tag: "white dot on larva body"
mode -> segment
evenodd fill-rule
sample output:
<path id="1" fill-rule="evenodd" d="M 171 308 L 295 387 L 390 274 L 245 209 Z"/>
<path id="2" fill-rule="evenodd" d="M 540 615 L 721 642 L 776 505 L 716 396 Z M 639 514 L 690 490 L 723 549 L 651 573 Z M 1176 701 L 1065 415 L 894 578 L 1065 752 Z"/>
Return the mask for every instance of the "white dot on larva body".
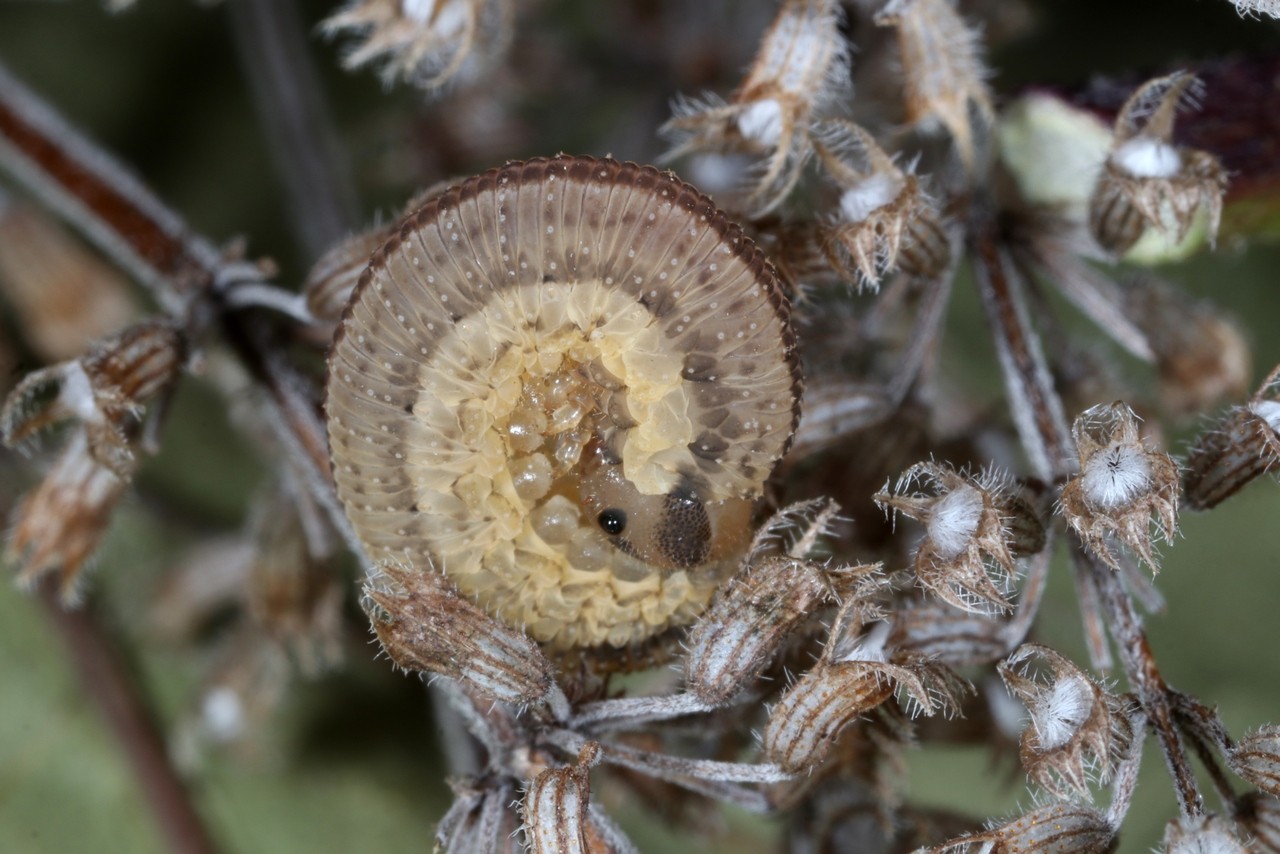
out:
<path id="1" fill-rule="evenodd" d="M 718 332 L 716 338 L 717 336 L 717 340 L 723 341 L 725 338 L 725 333 L 721 332 Z"/>
<path id="2" fill-rule="evenodd" d="M 548 266 L 550 270 L 554 271 L 558 268 L 556 262 L 549 262 Z"/>
<path id="3" fill-rule="evenodd" d="M 691 321 L 691 316 L 687 314 L 681 318 L 684 323 L 687 323 Z"/>
<path id="4" fill-rule="evenodd" d="M 659 280 L 665 281 L 668 277 L 668 273 L 663 272 L 658 275 Z"/>
<path id="5" fill-rule="evenodd" d="M 609 276 L 604 279 L 606 285 L 611 286 L 614 284 L 614 278 L 611 276 Z"/>
<path id="6" fill-rule="evenodd" d="M 388 308 L 392 308 L 392 304 L 390 300 L 384 300 L 384 306 Z"/>
<path id="7" fill-rule="evenodd" d="M 650 221 L 654 221 L 656 218 L 656 214 L 652 212 L 648 214 L 647 219 Z"/>
<path id="8" fill-rule="evenodd" d="M 447 303 L 449 300 L 449 296 L 446 292 L 446 294 L 441 294 L 440 297 L 442 303 Z"/>
<path id="9" fill-rule="evenodd" d="M 427 282 L 430 284 L 435 282 L 434 274 L 433 276 L 429 274 L 427 277 Z"/>
<path id="10" fill-rule="evenodd" d="M 714 272 L 718 269 L 718 265 L 712 262 L 709 266 L 709 270 L 713 272 Z"/>
<path id="11" fill-rule="evenodd" d="M 415 256 L 411 258 L 411 262 L 414 267 L 420 267 L 421 263 L 420 258 Z"/>
<path id="12" fill-rule="evenodd" d="M 358 335 L 357 338 L 358 343 L 364 344 L 366 339 L 364 335 Z"/>
<path id="13" fill-rule="evenodd" d="M 547 226 L 547 234 L 554 234 L 554 226 Z"/>
<path id="14" fill-rule="evenodd" d="M 459 235 L 456 231 L 450 234 L 451 240 L 455 242 L 459 240 Z"/>
<path id="15" fill-rule="evenodd" d="M 405 317 L 401 314 L 397 314 L 396 318 L 398 322 L 402 323 L 405 321 Z"/>
<path id="16" fill-rule="evenodd" d="M 633 249 L 629 249 L 627 254 L 628 258 L 634 258 L 636 254 L 636 251 L 633 247 Z"/>
<path id="17" fill-rule="evenodd" d="M 642 277 L 641 277 L 637 275 L 633 277 L 634 283 L 638 285 L 642 283 Z"/>

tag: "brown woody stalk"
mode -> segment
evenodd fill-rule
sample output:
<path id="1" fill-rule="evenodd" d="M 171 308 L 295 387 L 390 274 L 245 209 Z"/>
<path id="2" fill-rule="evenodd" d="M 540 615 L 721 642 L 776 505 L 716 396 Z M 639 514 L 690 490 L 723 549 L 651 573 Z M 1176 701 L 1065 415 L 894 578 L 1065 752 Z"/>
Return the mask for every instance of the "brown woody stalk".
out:
<path id="1" fill-rule="evenodd" d="M 1017 427 L 1033 463 L 1050 481 L 1061 484 L 1072 471 L 1072 445 L 1061 402 L 1053 386 L 1038 339 L 1029 322 L 1007 255 L 999 248 L 993 228 L 979 229 L 973 250 L 983 302 L 995 337 Z M 1132 601 L 1123 588 L 1118 576 L 1087 551 L 1074 533 L 1069 531 L 1071 553 L 1080 571 L 1097 590 L 1107 629 L 1117 644 L 1125 673 L 1160 743 L 1184 817 L 1203 815 L 1203 801 L 1173 720 L 1169 688 L 1160 673 Z"/>
<path id="2" fill-rule="evenodd" d="M 79 686 L 92 700 L 121 747 L 141 790 L 144 801 L 152 814 L 169 850 L 183 854 L 211 854 L 217 850 L 212 837 L 192 801 L 188 789 L 171 762 L 165 741 L 134 679 L 118 653 L 114 640 L 97 619 L 89 606 L 71 610 L 63 607 L 55 584 L 48 579 L 37 586 L 37 598 L 48 621 L 64 643 Z"/>

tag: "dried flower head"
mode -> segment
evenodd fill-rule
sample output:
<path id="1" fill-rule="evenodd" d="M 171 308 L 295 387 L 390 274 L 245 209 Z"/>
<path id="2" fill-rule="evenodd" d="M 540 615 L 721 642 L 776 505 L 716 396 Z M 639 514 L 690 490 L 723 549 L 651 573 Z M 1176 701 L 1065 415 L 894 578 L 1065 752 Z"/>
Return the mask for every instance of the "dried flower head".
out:
<path id="1" fill-rule="evenodd" d="M 344 580 L 329 560 L 329 550 L 309 537 L 303 513 L 310 510 L 308 496 L 299 494 L 294 489 L 278 486 L 267 492 L 254 509 L 249 525 L 253 551 L 243 592 L 247 600 L 247 612 L 260 631 L 290 652 L 291 658 L 305 674 L 314 674 L 328 669 L 340 660 L 342 652 L 341 637 L 343 629 Z"/>
<path id="2" fill-rule="evenodd" d="M 600 744 L 589 742 L 580 749 L 576 762 L 568 766 L 546 769 L 531 782 L 521 805 L 524 835 L 530 854 L 606 854 L 635 850 L 618 829 L 599 812 L 591 808 L 589 772 L 600 760 Z"/>
<path id="3" fill-rule="evenodd" d="M 1117 831 L 1102 813 L 1088 806 L 1072 803 L 1050 803 L 981 832 L 967 835 L 930 849 L 933 854 L 1014 854 L 1018 852 L 1041 852 L 1045 854 L 1103 854 L 1111 849 Z"/>
<path id="4" fill-rule="evenodd" d="M 722 587 L 715 600 L 691 632 L 685 662 L 686 679 L 691 692 L 708 705 L 721 705 L 750 685 L 769 664 L 794 630 L 842 590 L 856 596 L 855 583 L 879 567 L 827 567 L 806 557 L 814 542 L 825 533 L 840 508 L 832 501 L 819 501 L 793 505 L 779 512 L 762 526 L 738 573 Z M 761 554 L 789 531 L 794 536 L 782 554 Z"/>
<path id="5" fill-rule="evenodd" d="M 1119 255 L 1129 250 L 1149 227 L 1171 233 L 1179 242 L 1186 237 L 1200 209 L 1207 214 L 1207 231 L 1211 240 L 1217 233 L 1227 176 L 1217 158 L 1206 152 L 1177 146 L 1171 141 L 1177 109 L 1195 93 L 1196 79 L 1183 71 L 1149 81 L 1138 89 L 1122 107 L 1115 122 L 1112 148 L 1095 187 L 1090 206 L 1090 227 L 1101 247 Z"/>
<path id="6" fill-rule="evenodd" d="M 785 0 L 763 39 L 750 69 L 727 103 L 712 94 L 698 100 L 679 99 L 673 107 L 673 116 L 661 130 L 677 144 L 667 157 L 674 158 L 693 151 L 741 151 L 765 157 L 746 203 L 756 215 L 762 215 L 778 206 L 798 181 L 811 150 L 810 125 L 815 114 L 847 88 L 848 48 L 840 29 L 840 5 L 832 0 Z"/>
<path id="7" fill-rule="evenodd" d="M 93 456 L 87 432 L 82 428 L 76 430 L 56 462 L 39 485 L 22 500 L 15 514 L 15 521 L 6 556 L 20 567 L 19 584 L 32 584 L 43 572 L 59 571 L 61 595 L 65 601 L 73 601 L 80 595 L 77 583 L 84 565 L 97 548 L 128 482 Z"/>
<path id="8" fill-rule="evenodd" d="M 1231 821 L 1220 816 L 1211 814 L 1192 817 L 1185 817 L 1172 821 L 1167 825 L 1163 841 L 1163 854 L 1248 854 L 1252 849 L 1241 842 L 1235 833 Z"/>
<path id="9" fill-rule="evenodd" d="M 1226 758 L 1232 770 L 1264 792 L 1280 797 L 1280 725 L 1267 725 L 1241 738 L 1228 750 Z"/>
<path id="10" fill-rule="evenodd" d="M 867 131 L 850 121 L 834 120 L 821 126 L 822 141 L 814 144 L 825 173 L 840 190 L 836 213 L 822 226 L 823 249 L 833 267 L 863 287 L 877 288 L 883 276 L 899 268 L 910 276 L 935 277 L 946 269 L 952 255 L 948 237 L 931 203 L 923 196 L 915 176 L 903 172 Z"/>
<path id="11" fill-rule="evenodd" d="M 66 419 L 76 419 L 82 426 L 93 458 L 125 481 L 130 478 L 137 463 L 132 447 L 139 426 L 143 404 L 169 387 L 181 371 L 185 356 L 184 340 L 175 325 L 166 320 L 141 322 L 93 345 L 85 356 L 29 374 L 11 393 L 0 413 L 0 441 L 9 446 L 24 442 L 43 429 Z"/>
<path id="12" fill-rule="evenodd" d="M 1156 522 L 1156 535 L 1169 542 L 1177 530 L 1178 470 L 1176 463 L 1166 454 L 1148 447 L 1140 437 L 1137 417 L 1125 403 L 1117 402 L 1093 407 L 1081 414 L 1073 424 L 1073 435 L 1078 449 L 1080 473 L 1063 486 L 1060 498 L 1061 509 L 1069 523 L 1092 551 L 1113 568 L 1119 567 L 1107 538 L 1115 535 L 1157 572 L 1159 567 L 1152 548 L 1151 521 Z"/>
<path id="13" fill-rule="evenodd" d="M 1020 756 L 1024 768 L 1031 779 L 1059 798 L 1090 799 L 1089 783 L 1107 783 L 1120 757 L 1124 755 L 1133 737 L 1126 702 L 1108 691 L 1097 681 L 1051 648 L 1037 644 L 1025 644 L 998 667 L 1007 688 L 1026 706 L 1030 720 L 1020 739 Z"/>
<path id="14" fill-rule="evenodd" d="M 1197 439 L 1187 459 L 1184 477 L 1184 491 L 1188 505 L 1194 509 L 1209 509 L 1231 496 L 1260 475 L 1275 469 L 1280 459 L 1280 368 L 1276 368 L 1267 378 L 1249 402 L 1230 410 L 1224 419 Z"/>
<path id="15" fill-rule="evenodd" d="M 1251 376 L 1250 348 L 1239 329 L 1208 304 L 1191 300 L 1179 290 L 1152 277 L 1144 277 L 1126 287 L 1124 312 L 1144 334 L 1156 360 L 1162 401 L 1166 409 L 1177 415 L 1198 413 L 1244 393 Z"/>
<path id="16" fill-rule="evenodd" d="M 372 626 L 385 651 L 395 664 L 407 671 L 442 674 L 461 681 L 487 697 L 521 706 L 558 699 L 553 667 L 536 644 L 524 634 L 500 624 L 452 590 L 443 576 L 386 566 L 364 587 Z"/>
<path id="17" fill-rule="evenodd" d="M 926 130 L 938 124 L 949 133 L 962 162 L 970 171 L 979 165 L 979 137 L 993 123 L 994 113 L 990 92 L 985 82 L 989 74 L 983 63 L 981 42 L 977 31 L 963 20 L 950 0 L 889 0 L 875 17 L 876 24 L 897 28 L 903 78 L 906 120 Z"/>
<path id="18" fill-rule="evenodd" d="M 402 80 L 428 90 L 439 88 L 467 70 L 477 70 L 501 52 L 510 37 L 512 10 L 510 0 L 351 0 L 348 5 L 324 22 L 323 29 L 329 35 L 352 33 L 363 40 L 344 57 L 344 66 L 350 70 L 375 63 L 381 67 L 381 74 L 387 85 Z"/>
<path id="19" fill-rule="evenodd" d="M 1005 657 L 1009 649 L 1007 622 L 985 614 L 959 610 L 944 604 L 935 602 L 925 603 L 921 602 L 898 607 L 892 615 L 893 629 L 888 640 L 888 646 L 954 667 L 990 664 Z"/>
<path id="20" fill-rule="evenodd" d="M 889 648 L 886 643 L 891 626 L 881 621 L 864 631 L 866 620 L 878 612 L 870 602 L 851 599 L 840 609 L 819 662 L 792 685 L 772 708 L 763 739 L 764 756 L 787 773 L 803 773 L 815 769 L 828 757 L 845 727 L 902 691 L 909 711 L 923 715 L 955 714 L 964 685 L 946 666 L 914 654 Z"/>
<path id="21" fill-rule="evenodd" d="M 968 611 L 985 612 L 1011 608 L 1008 598 L 1017 569 L 1014 556 L 1038 552 L 1046 542 L 1043 526 L 1033 508 L 1017 494 L 1009 481 L 991 470 L 976 477 L 930 460 L 914 465 L 901 476 L 892 492 L 887 489 L 874 497 L 884 510 L 899 512 L 924 524 L 925 534 L 916 551 L 913 567 L 919 583 L 951 605 Z"/>
<path id="22" fill-rule="evenodd" d="M 391 237 L 393 226 L 385 224 L 350 236 L 334 245 L 317 260 L 309 272 L 302 288 L 308 310 L 313 318 L 331 332 L 336 325 L 374 251 Z"/>

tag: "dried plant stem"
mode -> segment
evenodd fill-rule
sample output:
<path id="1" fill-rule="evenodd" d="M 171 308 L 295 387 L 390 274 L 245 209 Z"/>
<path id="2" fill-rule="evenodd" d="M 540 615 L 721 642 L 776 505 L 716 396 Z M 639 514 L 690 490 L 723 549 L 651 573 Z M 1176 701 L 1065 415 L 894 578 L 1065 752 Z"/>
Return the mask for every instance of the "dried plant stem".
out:
<path id="1" fill-rule="evenodd" d="M 1170 690 L 1160 673 L 1132 601 L 1123 590 L 1119 576 L 1097 558 L 1072 534 L 1071 541 L 1073 556 L 1091 576 L 1099 592 L 1111 634 L 1116 642 L 1127 677 L 1140 702 L 1160 745 L 1172 779 L 1183 817 L 1198 817 L 1204 813 L 1203 799 L 1179 737 L 1170 700 Z"/>
<path id="2" fill-rule="evenodd" d="M 174 768 L 153 716 L 128 669 L 116 651 L 114 640 L 95 617 L 91 606 L 68 611 L 63 607 L 55 583 L 38 584 L 37 598 L 49 623 L 62 639 L 75 672 L 78 686 L 91 698 L 122 748 L 149 808 L 170 851 L 186 854 L 207 854 L 218 849 L 191 799 L 189 790 Z"/>
<path id="3" fill-rule="evenodd" d="M 1018 430 L 1034 466 L 1050 482 L 1060 482 L 1072 472 L 1072 439 L 1037 336 L 1029 322 L 1010 258 L 998 245 L 993 226 L 979 227 L 973 248 L 977 276 L 989 322 L 992 327 Z M 1126 676 L 1137 696 L 1165 756 L 1182 814 L 1190 818 L 1203 814 L 1203 802 L 1174 722 L 1169 690 L 1160 673 L 1130 596 L 1123 589 L 1121 578 L 1087 550 L 1074 533 L 1070 533 L 1070 547 L 1079 572 L 1085 576 L 1081 588 L 1093 587 L 1107 627 L 1118 646 Z M 1090 633 L 1100 629 L 1089 625 L 1089 602 L 1081 601 Z M 1106 646 L 1097 638 L 1092 639 L 1095 654 Z"/>
<path id="4" fill-rule="evenodd" d="M 318 256 L 350 231 L 355 205 L 355 195 L 309 52 L 308 43 L 295 0 L 235 0 L 227 5 L 240 58 L 247 75 L 258 116 L 268 141 L 275 168 L 286 188 L 290 216 L 297 238 L 311 259 Z"/>
<path id="5" fill-rule="evenodd" d="M 125 169 L 70 126 L 0 65 L 0 165 L 51 209 L 60 214 L 152 292 L 158 303 L 175 315 L 181 315 L 189 298 L 212 282 L 224 263 L 220 253 L 206 240 L 191 234 L 185 223 Z"/>
<path id="6" fill-rule="evenodd" d="M 306 384 L 275 351 L 265 328 L 227 310 L 219 289 L 232 282 L 252 280 L 254 268 L 224 256 L 129 174 L 127 170 L 68 125 L 0 66 L 0 164 L 31 192 L 64 217 L 111 258 L 150 288 L 158 303 L 189 327 L 203 328 L 221 316 L 224 333 L 251 374 L 266 391 L 270 402 L 269 415 L 279 428 L 282 443 L 306 476 L 302 478 L 364 565 L 363 554 L 332 491 L 325 435 L 313 397 L 305 393 Z"/>
<path id="7" fill-rule="evenodd" d="M 1029 323 L 1023 297 L 1014 278 L 1011 262 L 1006 252 L 998 244 L 993 224 L 979 227 L 974 241 L 973 254 L 984 307 L 997 345 L 997 353 L 1008 393 L 1016 427 L 1035 475 L 1049 482 L 1056 482 L 1070 473 L 1072 466 L 1071 439 L 1061 402 L 1054 390 L 1048 366 L 1037 336 Z"/>

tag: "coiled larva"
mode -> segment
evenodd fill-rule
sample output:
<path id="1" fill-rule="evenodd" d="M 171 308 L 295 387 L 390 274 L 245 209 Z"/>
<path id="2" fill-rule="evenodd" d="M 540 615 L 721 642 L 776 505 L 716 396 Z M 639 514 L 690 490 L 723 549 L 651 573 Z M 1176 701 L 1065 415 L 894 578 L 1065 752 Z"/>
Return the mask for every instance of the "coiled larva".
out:
<path id="1" fill-rule="evenodd" d="M 327 416 L 337 490 L 372 560 L 445 573 L 461 592 L 493 614 L 555 648 L 629 645 L 696 618 L 747 545 L 752 504 L 789 443 L 799 416 L 800 377 L 788 305 L 772 267 L 753 243 L 700 192 L 658 169 L 605 159 L 563 156 L 509 164 L 463 182 L 425 202 L 372 257 L 349 303 L 329 356 Z"/>

